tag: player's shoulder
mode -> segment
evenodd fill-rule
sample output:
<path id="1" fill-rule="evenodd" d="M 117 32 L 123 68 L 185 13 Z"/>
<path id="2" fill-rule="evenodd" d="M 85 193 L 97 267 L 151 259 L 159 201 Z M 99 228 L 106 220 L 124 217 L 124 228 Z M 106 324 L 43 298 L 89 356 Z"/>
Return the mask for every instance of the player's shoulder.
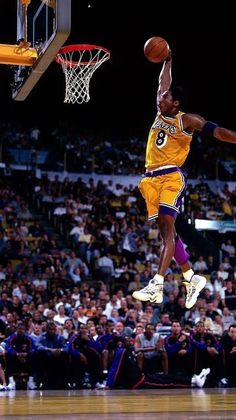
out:
<path id="1" fill-rule="evenodd" d="M 199 115 L 198 114 L 188 113 L 184 113 L 181 117 L 182 122 L 183 130 L 190 134 L 194 134 L 192 133 L 196 130 L 201 130 L 206 121 Z"/>

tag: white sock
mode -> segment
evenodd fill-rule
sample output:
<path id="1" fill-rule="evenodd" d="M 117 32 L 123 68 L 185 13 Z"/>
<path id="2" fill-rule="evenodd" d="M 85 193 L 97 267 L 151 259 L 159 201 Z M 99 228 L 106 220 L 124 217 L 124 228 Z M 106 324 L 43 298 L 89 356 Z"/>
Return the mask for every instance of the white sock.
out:
<path id="1" fill-rule="evenodd" d="M 9 383 L 14 383 L 15 382 L 13 376 L 9 377 Z"/>
<path id="2" fill-rule="evenodd" d="M 164 277 L 158 274 L 157 274 L 152 278 L 157 282 L 155 283 L 162 284 L 164 283 Z"/>
<path id="3" fill-rule="evenodd" d="M 191 279 L 194 274 L 194 271 L 191 269 L 190 269 L 185 272 L 183 274 L 184 279 L 188 282 L 190 282 Z"/>
<path id="4" fill-rule="evenodd" d="M 29 380 L 28 378 L 29 382 L 34 382 L 34 380 L 33 376 L 29 376 Z"/>

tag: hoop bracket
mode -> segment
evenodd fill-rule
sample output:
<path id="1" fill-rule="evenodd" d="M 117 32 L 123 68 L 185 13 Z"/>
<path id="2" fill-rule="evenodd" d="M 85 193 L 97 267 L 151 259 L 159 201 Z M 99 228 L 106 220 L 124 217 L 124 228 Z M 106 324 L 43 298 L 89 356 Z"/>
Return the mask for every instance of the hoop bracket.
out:
<path id="1" fill-rule="evenodd" d="M 0 45 L 0 64 L 12 65 L 23 66 L 33 66 L 34 62 L 38 59 L 38 54 L 35 48 L 30 48 L 20 43 L 19 45 L 1 44 Z"/>

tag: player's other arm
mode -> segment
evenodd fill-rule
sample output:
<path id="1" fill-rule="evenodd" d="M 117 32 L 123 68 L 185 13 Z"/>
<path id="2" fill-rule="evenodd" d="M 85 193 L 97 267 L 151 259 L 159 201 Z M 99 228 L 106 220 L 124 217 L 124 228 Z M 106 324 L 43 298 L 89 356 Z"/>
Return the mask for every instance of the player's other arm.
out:
<path id="1" fill-rule="evenodd" d="M 167 91 L 170 88 L 172 80 L 172 73 L 171 69 L 172 63 L 171 51 L 170 50 L 169 55 L 163 64 L 162 69 L 159 76 L 159 83 L 157 93 L 157 105 L 159 100 L 159 99 L 163 93 Z"/>
<path id="2" fill-rule="evenodd" d="M 207 135 L 212 136 L 218 140 L 232 143 L 236 143 L 236 132 L 233 131 L 222 127 L 220 127 L 216 124 L 210 121 L 206 121 L 205 119 L 198 115 L 194 114 L 184 114 L 183 117 L 183 124 L 184 128 L 187 132 L 192 133 L 196 130 L 200 131 Z"/>

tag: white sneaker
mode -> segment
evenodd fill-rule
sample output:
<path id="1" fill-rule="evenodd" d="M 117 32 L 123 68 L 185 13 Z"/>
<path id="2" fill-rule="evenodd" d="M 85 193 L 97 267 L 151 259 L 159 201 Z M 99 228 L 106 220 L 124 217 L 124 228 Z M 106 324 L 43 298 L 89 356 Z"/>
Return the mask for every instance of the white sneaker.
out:
<path id="1" fill-rule="evenodd" d="M 7 390 L 15 390 L 16 389 L 16 385 L 15 381 L 10 381 L 8 385 L 6 387 Z"/>
<path id="2" fill-rule="evenodd" d="M 225 388 L 227 388 L 229 383 L 228 379 L 226 378 L 221 378 L 219 382 L 218 383 L 218 387 Z"/>
<path id="3" fill-rule="evenodd" d="M 16 386 L 15 387 L 15 383 L 10 383 L 5 387 L 7 391 L 15 390 Z"/>
<path id="4" fill-rule="evenodd" d="M 106 381 L 104 381 L 100 383 L 96 383 L 95 388 L 98 389 L 106 389 L 107 388 L 106 383 Z"/>
<path id="5" fill-rule="evenodd" d="M 29 380 L 27 383 L 27 389 L 29 390 L 33 390 L 37 389 L 37 386 L 33 380 Z"/>
<path id="6" fill-rule="evenodd" d="M 202 276 L 197 275 L 193 275 L 190 281 L 191 282 L 183 282 L 186 287 L 187 293 L 185 306 L 189 309 L 193 307 L 195 304 L 197 300 L 199 294 L 206 284 L 206 278 Z"/>
<path id="7" fill-rule="evenodd" d="M 195 386 L 201 388 L 204 386 L 207 376 L 210 372 L 210 368 L 205 368 L 207 369 L 202 369 L 202 370 L 199 375 L 194 375 L 191 382 L 192 386 Z"/>
<path id="8" fill-rule="evenodd" d="M 142 301 L 149 301 L 153 303 L 162 303 L 163 299 L 163 284 L 158 284 L 156 280 L 155 279 L 151 279 L 146 287 L 143 288 L 138 291 L 134 291 L 132 295 L 135 299 Z"/>
<path id="9" fill-rule="evenodd" d="M 1 384 L 0 385 L 0 391 L 5 391 L 6 390 L 6 386 L 5 386 Z"/>

